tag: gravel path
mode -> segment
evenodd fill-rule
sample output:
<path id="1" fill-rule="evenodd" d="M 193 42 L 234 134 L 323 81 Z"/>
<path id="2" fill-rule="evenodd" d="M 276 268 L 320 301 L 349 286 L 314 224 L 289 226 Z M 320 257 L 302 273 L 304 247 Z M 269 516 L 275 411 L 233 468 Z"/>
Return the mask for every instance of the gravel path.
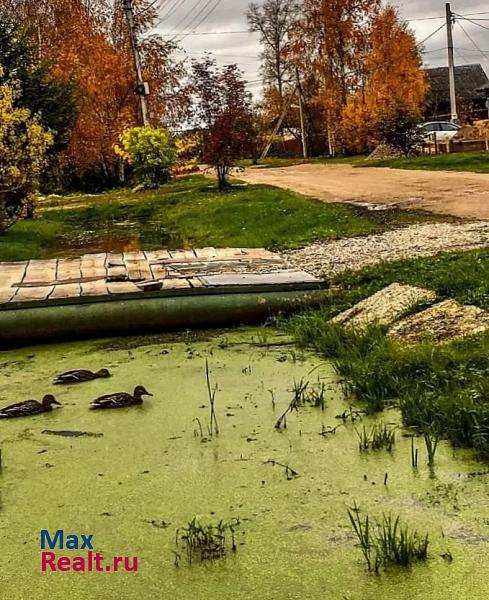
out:
<path id="1" fill-rule="evenodd" d="M 359 270 L 382 262 L 413 258 L 433 256 L 438 253 L 489 247 L 489 222 L 477 222 L 458 224 L 445 223 L 416 225 L 372 236 L 340 239 L 332 242 L 319 243 L 297 250 L 287 252 L 285 256 L 292 267 L 304 270 L 314 275 L 327 278 L 348 270 Z"/>

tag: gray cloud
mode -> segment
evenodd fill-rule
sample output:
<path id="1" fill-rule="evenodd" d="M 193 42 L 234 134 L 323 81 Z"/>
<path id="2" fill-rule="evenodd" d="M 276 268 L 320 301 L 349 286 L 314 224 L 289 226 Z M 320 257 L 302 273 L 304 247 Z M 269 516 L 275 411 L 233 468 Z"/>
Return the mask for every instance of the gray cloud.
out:
<path id="1" fill-rule="evenodd" d="M 158 27 L 158 32 L 175 35 L 190 58 L 197 58 L 207 51 L 213 52 L 220 64 L 238 63 L 250 83 L 250 90 L 257 93 L 260 89 L 259 59 L 260 47 L 257 35 L 246 33 L 220 34 L 203 36 L 185 34 L 194 33 L 195 27 L 214 5 L 215 9 L 199 26 L 196 32 L 222 32 L 243 31 L 247 29 L 245 14 L 249 0 L 222 0 L 217 4 L 218 0 L 160 0 L 162 7 L 160 11 L 161 16 L 169 15 Z M 478 25 L 466 20 L 461 20 L 454 27 L 454 37 L 457 64 L 482 63 L 489 74 L 489 21 L 480 21 Z M 444 1 L 424 0 L 395 2 L 405 19 L 413 19 L 411 25 L 420 42 L 443 23 L 443 18 L 430 20 L 413 20 L 429 17 L 443 17 L 445 10 Z M 426 42 L 424 55 L 426 66 L 443 66 L 447 63 L 446 40 L 446 31 L 441 31 Z M 478 0 L 466 0 L 452 3 L 452 10 L 456 13 L 463 15 L 486 12 L 486 15 L 473 15 L 466 18 L 481 19 L 489 19 L 488 3 Z M 198 16 L 199 11 L 207 4 L 207 9 Z M 476 46 L 484 53 L 479 52 Z"/>

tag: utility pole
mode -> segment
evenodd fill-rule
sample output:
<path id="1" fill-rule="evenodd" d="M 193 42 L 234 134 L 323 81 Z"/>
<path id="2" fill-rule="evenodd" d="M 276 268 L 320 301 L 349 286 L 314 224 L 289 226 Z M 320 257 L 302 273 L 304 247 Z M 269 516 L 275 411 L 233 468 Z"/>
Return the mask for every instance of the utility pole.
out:
<path id="1" fill-rule="evenodd" d="M 308 158 L 308 154 L 307 141 L 305 127 L 304 118 L 303 101 L 302 88 L 300 80 L 299 70 L 296 68 L 297 84 L 298 95 L 299 103 L 299 110 L 300 118 L 301 134 L 302 142 L 303 156 L 305 159 Z"/>
<path id="2" fill-rule="evenodd" d="M 133 0 L 123 0 L 123 5 L 128 25 L 135 67 L 137 84 L 136 91 L 139 97 L 140 103 L 141 117 L 143 126 L 149 125 L 149 115 L 146 97 L 149 96 L 149 87 L 148 83 L 144 81 L 141 57 L 134 17 L 134 9 Z"/>
<path id="3" fill-rule="evenodd" d="M 454 16 L 452 12 L 450 3 L 446 3 L 446 10 L 448 45 L 448 64 L 449 76 L 450 94 L 451 118 L 453 122 L 457 122 L 458 120 L 455 71 L 454 53 L 453 32 L 453 28 Z"/>

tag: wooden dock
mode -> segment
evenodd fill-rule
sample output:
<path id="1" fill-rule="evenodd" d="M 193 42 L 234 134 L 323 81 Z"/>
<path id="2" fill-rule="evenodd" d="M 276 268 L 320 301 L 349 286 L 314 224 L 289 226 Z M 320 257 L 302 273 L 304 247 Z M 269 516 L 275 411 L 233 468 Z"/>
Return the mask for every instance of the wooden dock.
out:
<path id="1" fill-rule="evenodd" d="M 0 310 L 38 305 L 74 304 L 96 298 L 102 300 L 140 297 L 148 292 L 165 292 L 170 295 L 172 291 L 203 293 L 208 289 L 233 288 L 245 290 L 252 286 L 290 286 L 298 289 L 320 285 L 321 281 L 306 273 L 290 270 L 282 257 L 275 253 L 262 249 L 227 248 L 223 249 L 204 248 L 192 250 L 131 252 L 119 254 L 90 254 L 71 259 L 32 260 L 23 262 L 0 262 Z"/>

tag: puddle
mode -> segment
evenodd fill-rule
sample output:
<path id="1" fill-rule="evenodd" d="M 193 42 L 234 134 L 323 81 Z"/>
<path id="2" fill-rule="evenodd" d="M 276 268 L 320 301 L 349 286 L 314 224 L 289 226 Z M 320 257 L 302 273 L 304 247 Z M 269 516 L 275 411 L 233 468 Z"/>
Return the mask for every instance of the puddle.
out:
<path id="1" fill-rule="evenodd" d="M 66 233 L 52 241 L 43 251 L 43 258 L 69 258 L 92 253 L 118 253 L 138 251 L 143 247 L 147 249 L 183 248 L 185 244 L 184 238 L 177 233 L 171 232 L 164 228 L 160 222 L 141 217 L 130 221 L 115 222 L 110 221 L 102 224 L 97 224 L 97 228 L 93 230 L 93 223 L 89 222 L 78 224 L 77 228 L 72 231 L 68 228 Z"/>
<path id="2" fill-rule="evenodd" d="M 419 472 L 411 469 L 411 440 L 398 434 L 394 452 L 359 453 L 356 428 L 373 420 L 341 425 L 333 435 L 319 435 L 338 424 L 336 417 L 349 409 L 332 368 L 313 355 L 299 353 L 273 337 L 264 340 L 262 331 L 246 330 L 190 337 L 186 335 L 125 340 L 55 345 L 0 353 L 0 397 L 2 405 L 52 392 L 50 383 L 57 373 L 74 368 L 111 368 L 113 378 L 54 390 L 65 408 L 29 419 L 2 421 L 0 432 L 3 465 L 0 495 L 0 534 L 2 550 L 2 597 L 13 599 L 153 598 L 233 600 L 323 599 L 342 600 L 485 599 L 489 561 L 489 479 L 470 455 L 441 444 L 434 473 L 428 469 L 421 439 Z M 430 560 L 406 570 L 392 569 L 378 577 L 367 574 L 348 521 L 347 509 L 355 504 L 375 517 L 390 511 L 421 532 L 431 533 Z M 93 535 L 94 549 L 107 556 L 139 556 L 140 573 L 41 574 L 40 529 Z M 237 553 L 215 563 L 174 566 L 175 532 L 196 515 L 211 521 L 240 519 Z M 288 416 L 286 430 L 275 431 L 274 424 L 290 403 L 293 383 L 304 379 L 316 384 L 318 380 L 326 386 L 326 410 L 310 406 Z M 141 406 L 117 411 L 89 411 L 89 402 L 102 394 L 132 389 L 141 384 L 155 395 Z M 217 384 L 216 409 L 220 435 L 210 440 L 207 431 L 209 416 L 205 370 L 207 358 L 213 384 Z M 399 423 L 399 415 L 392 410 L 381 417 L 386 423 Z M 72 435 L 92 431 L 103 437 Z M 441 558 L 449 550 L 453 562 Z M 282 465 L 298 475 L 290 477 Z M 202 424 L 202 438 L 196 419 Z"/>

